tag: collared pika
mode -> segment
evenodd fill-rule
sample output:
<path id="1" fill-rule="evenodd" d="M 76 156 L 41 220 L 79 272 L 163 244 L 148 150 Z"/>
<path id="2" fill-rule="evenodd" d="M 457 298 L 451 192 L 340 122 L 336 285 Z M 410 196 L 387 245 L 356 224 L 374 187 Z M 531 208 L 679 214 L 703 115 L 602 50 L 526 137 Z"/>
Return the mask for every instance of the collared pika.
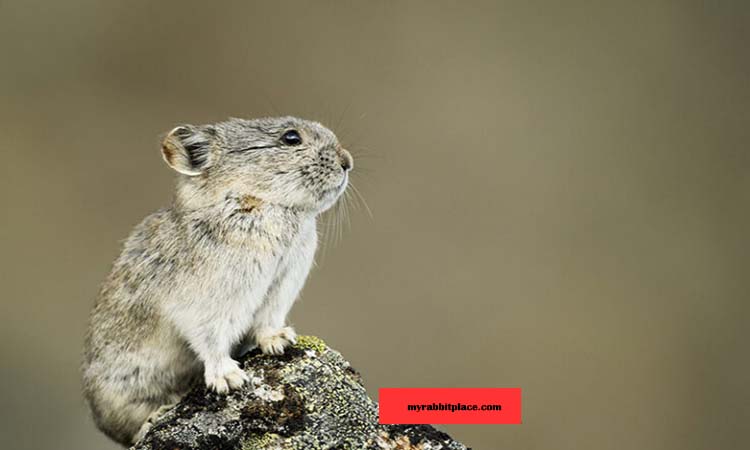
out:
<path id="1" fill-rule="evenodd" d="M 174 404 L 201 373 L 207 386 L 220 394 L 241 386 L 248 379 L 232 357 L 242 345 L 255 344 L 266 354 L 281 354 L 295 339 L 295 330 L 285 325 L 285 319 L 308 275 L 317 245 L 316 216 L 333 205 L 346 188 L 353 160 L 331 131 L 318 123 L 291 117 L 250 120 L 233 119 L 212 125 L 175 127 L 165 138 L 161 148 L 164 161 L 179 173 L 174 204 L 147 217 L 132 231 L 102 288 L 92 312 L 85 342 L 83 369 L 84 393 L 98 428 L 122 445 L 131 445 L 144 434 L 162 407 Z"/>

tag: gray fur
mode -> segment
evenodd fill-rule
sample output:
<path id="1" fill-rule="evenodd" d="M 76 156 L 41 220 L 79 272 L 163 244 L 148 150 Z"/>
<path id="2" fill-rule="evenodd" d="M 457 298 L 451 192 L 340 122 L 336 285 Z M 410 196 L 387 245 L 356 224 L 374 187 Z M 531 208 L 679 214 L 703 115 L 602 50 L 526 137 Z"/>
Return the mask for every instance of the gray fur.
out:
<path id="1" fill-rule="evenodd" d="M 194 380 L 202 376 L 208 386 L 219 393 L 241 386 L 247 378 L 230 356 L 243 343 L 255 343 L 266 353 L 277 354 L 296 339 L 294 330 L 283 323 L 311 268 L 317 243 L 316 217 L 335 203 L 347 185 L 352 159 L 331 131 L 317 123 L 291 117 L 250 120 L 234 119 L 213 125 L 176 127 L 165 138 L 161 149 L 166 162 L 179 173 L 174 204 L 147 217 L 132 231 L 104 284 L 92 312 L 85 342 L 83 369 L 84 393 L 98 427 L 114 440 L 129 446 L 148 429 L 150 422 L 163 406 L 175 403 Z M 292 128 L 303 138 L 300 145 L 286 145 L 281 137 Z"/>

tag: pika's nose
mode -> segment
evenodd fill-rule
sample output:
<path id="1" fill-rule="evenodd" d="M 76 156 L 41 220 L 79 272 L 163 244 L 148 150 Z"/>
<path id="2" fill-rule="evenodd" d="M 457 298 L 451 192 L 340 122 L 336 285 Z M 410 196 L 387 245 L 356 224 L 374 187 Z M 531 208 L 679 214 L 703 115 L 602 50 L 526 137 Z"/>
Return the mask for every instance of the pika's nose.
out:
<path id="1" fill-rule="evenodd" d="M 346 171 L 350 171 L 353 167 L 353 159 L 351 155 L 347 150 L 341 148 L 340 153 L 340 163 L 342 168 Z"/>

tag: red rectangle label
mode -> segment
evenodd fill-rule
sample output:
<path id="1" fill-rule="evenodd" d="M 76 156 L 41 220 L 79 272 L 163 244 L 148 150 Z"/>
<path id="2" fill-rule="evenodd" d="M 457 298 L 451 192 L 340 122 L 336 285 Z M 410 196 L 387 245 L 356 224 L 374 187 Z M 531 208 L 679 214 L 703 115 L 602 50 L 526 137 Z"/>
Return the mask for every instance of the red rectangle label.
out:
<path id="1" fill-rule="evenodd" d="M 380 388 L 379 393 L 379 424 L 521 424 L 521 388 Z"/>

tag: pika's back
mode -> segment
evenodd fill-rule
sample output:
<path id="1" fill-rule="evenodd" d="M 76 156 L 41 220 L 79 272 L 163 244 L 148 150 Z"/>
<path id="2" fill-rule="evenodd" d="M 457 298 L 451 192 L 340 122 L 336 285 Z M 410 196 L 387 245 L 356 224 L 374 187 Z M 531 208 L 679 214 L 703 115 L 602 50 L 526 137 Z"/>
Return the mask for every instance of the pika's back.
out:
<path id="1" fill-rule="evenodd" d="M 120 254 L 102 286 L 92 311 L 85 349 L 86 360 L 92 360 L 104 352 L 125 351 L 137 345 L 139 340 L 147 337 L 154 331 L 158 315 L 154 303 L 154 292 L 162 286 L 170 283 L 175 269 L 181 259 L 179 241 L 176 233 L 177 225 L 171 209 L 162 209 L 148 216 L 136 227 L 125 241 Z"/>

